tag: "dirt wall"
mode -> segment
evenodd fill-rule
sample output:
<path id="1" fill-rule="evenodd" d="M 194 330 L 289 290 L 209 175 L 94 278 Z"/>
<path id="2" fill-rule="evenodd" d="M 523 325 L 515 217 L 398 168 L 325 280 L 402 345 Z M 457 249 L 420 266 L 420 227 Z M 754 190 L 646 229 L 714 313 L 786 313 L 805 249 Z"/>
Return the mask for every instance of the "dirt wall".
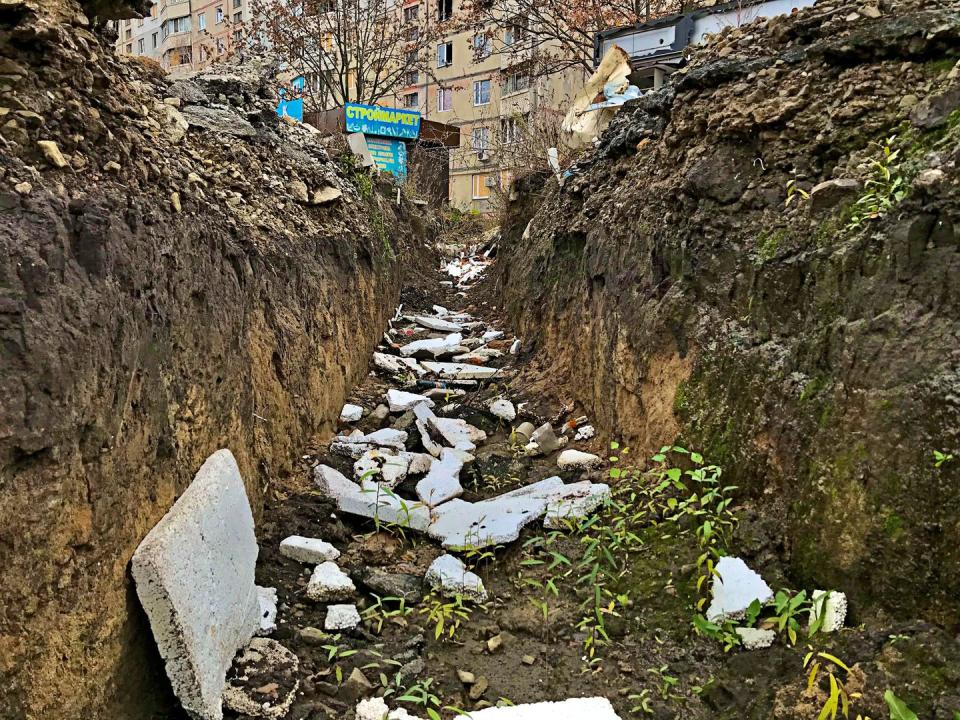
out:
<path id="1" fill-rule="evenodd" d="M 597 148 L 576 163 L 563 189 L 530 181 L 516 204 L 500 254 L 504 299 L 518 331 L 550 360 L 541 372 L 545 386 L 566 380 L 565 388 L 603 428 L 646 452 L 678 439 L 703 451 L 747 494 L 763 502 L 783 528 L 785 558 L 800 586 L 834 587 L 850 594 L 855 615 L 869 608 L 954 625 L 960 588 L 959 513 L 952 498 L 960 477 L 956 460 L 935 468 L 933 450 L 960 453 L 960 397 L 956 358 L 960 318 L 957 185 L 960 25 L 958 3 L 884 2 L 874 4 L 834 3 L 786 17 L 725 31 L 665 88 L 623 108 Z"/>
<path id="2" fill-rule="evenodd" d="M 54 13 L 23 3 L 4 6 L 0 22 L 0 492 L 0 717 L 13 718 L 165 717 L 175 706 L 129 580 L 128 562 L 137 544 L 183 491 L 204 459 L 218 448 L 229 447 L 238 459 L 255 510 L 266 494 L 298 481 L 300 454 L 314 439 L 330 432 L 349 387 L 366 373 L 369 355 L 399 298 L 402 264 L 419 254 L 423 226 L 415 208 L 390 202 L 393 194 L 344 162 L 329 160 L 320 138 L 278 121 L 272 110 L 272 86 L 255 67 L 220 67 L 191 82 L 171 84 L 151 65 L 115 58 L 75 5 L 61 5 Z M 58 157 L 38 142 L 55 141 Z"/>

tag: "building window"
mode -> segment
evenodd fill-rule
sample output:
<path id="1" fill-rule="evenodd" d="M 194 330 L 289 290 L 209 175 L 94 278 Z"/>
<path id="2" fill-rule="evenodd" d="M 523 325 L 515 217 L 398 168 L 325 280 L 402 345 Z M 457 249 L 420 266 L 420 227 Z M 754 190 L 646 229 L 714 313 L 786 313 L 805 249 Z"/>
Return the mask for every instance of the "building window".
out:
<path id="1" fill-rule="evenodd" d="M 530 81 L 529 76 L 523 73 L 510 73 L 507 76 L 504 86 L 504 93 L 507 94 L 523 91 L 529 88 Z"/>
<path id="2" fill-rule="evenodd" d="M 128 27 L 125 32 L 125 39 L 129 40 L 132 36 L 132 28 Z"/>
<path id="3" fill-rule="evenodd" d="M 417 22 L 419 14 L 419 4 L 403 8 L 403 17 L 404 23 L 409 25 Z"/>
<path id="4" fill-rule="evenodd" d="M 417 85 L 419 82 L 419 71 L 413 70 L 406 73 L 406 85 Z"/>
<path id="5" fill-rule="evenodd" d="M 405 108 L 417 108 L 419 105 L 419 93 L 415 92 L 404 95 L 403 99 Z"/>
<path id="6" fill-rule="evenodd" d="M 485 152 L 489 151 L 490 145 L 490 129 L 486 127 L 474 127 L 472 131 L 471 144 L 473 152 Z"/>
<path id="7" fill-rule="evenodd" d="M 238 12 L 234 14 L 233 18 L 233 22 L 236 24 L 241 24 L 242 22 L 242 12 Z"/>
<path id="8" fill-rule="evenodd" d="M 145 39 L 141 37 L 138 41 L 138 54 L 142 56 L 145 52 Z"/>
<path id="9" fill-rule="evenodd" d="M 235 30 L 233 34 L 233 39 L 235 44 L 239 43 L 240 42 L 242 38 L 242 34 L 241 30 Z"/>
<path id="10" fill-rule="evenodd" d="M 439 88 L 437 94 L 437 109 L 440 113 L 452 110 L 452 88 Z"/>
<path id="11" fill-rule="evenodd" d="M 218 7 L 215 13 L 216 17 L 215 21 L 217 24 L 223 23 L 224 15 L 222 7 Z"/>
<path id="12" fill-rule="evenodd" d="M 418 53 L 416 50 L 412 50 L 407 53 L 406 60 L 406 64 L 408 67 L 417 65 L 419 61 Z"/>
<path id="13" fill-rule="evenodd" d="M 128 43 L 125 50 L 126 54 L 131 55 L 133 54 L 133 48 L 132 43 Z"/>
<path id="14" fill-rule="evenodd" d="M 475 61 L 479 62 L 490 57 L 491 53 L 491 45 L 490 38 L 484 34 L 479 34 L 474 36 L 473 41 L 473 48 Z"/>
<path id="15" fill-rule="evenodd" d="M 191 18 L 189 17 L 176 18 L 166 21 L 163 26 L 164 37 L 178 33 L 189 32 L 191 28 Z"/>
<path id="16" fill-rule="evenodd" d="M 241 8 L 242 4 L 242 0 L 233 0 L 233 7 L 234 9 Z"/>
<path id="17" fill-rule="evenodd" d="M 438 19 L 441 21 L 447 20 L 451 18 L 453 13 L 453 0 L 438 0 Z"/>
<path id="18" fill-rule="evenodd" d="M 157 49 L 158 45 L 158 37 L 159 33 L 158 32 L 154 32 L 153 34 L 152 32 L 152 47 L 153 49 Z"/>
<path id="19" fill-rule="evenodd" d="M 524 126 L 528 118 L 527 114 L 517 115 L 501 119 L 500 124 L 501 136 L 503 144 L 510 144 L 518 142 L 521 140 Z"/>
<path id="20" fill-rule="evenodd" d="M 216 50 L 218 54 L 225 52 L 225 44 L 222 38 L 216 38 Z"/>
<path id="21" fill-rule="evenodd" d="M 474 81 L 474 106 L 478 106 L 485 105 L 490 103 L 490 79 Z"/>
<path id="22" fill-rule="evenodd" d="M 504 43 L 505 45 L 510 46 L 522 42 L 526 35 L 526 28 L 522 25 L 515 22 L 505 28 Z"/>
<path id="23" fill-rule="evenodd" d="M 448 42 L 437 45 L 437 67 L 445 67 L 451 65 L 453 62 L 453 42 Z"/>
<path id="24" fill-rule="evenodd" d="M 472 196 L 474 200 L 481 200 L 488 199 L 491 193 L 491 189 L 495 184 L 495 179 L 493 175 L 486 173 L 481 173 L 472 175 Z"/>
<path id="25" fill-rule="evenodd" d="M 205 13 L 200 13 L 197 17 L 199 30 L 202 31 L 206 29 Z"/>

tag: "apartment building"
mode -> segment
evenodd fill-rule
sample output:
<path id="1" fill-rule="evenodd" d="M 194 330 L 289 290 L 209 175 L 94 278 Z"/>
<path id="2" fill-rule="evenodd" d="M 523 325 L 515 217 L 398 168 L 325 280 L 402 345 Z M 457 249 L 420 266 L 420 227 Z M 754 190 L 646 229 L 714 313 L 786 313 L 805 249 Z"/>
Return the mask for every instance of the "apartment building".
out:
<path id="1" fill-rule="evenodd" d="M 243 29 L 250 19 L 250 0 L 156 0 L 146 18 L 119 21 L 117 51 L 125 54 L 146 57 L 158 62 L 167 70 L 174 73 L 202 68 L 229 52 L 243 41 Z"/>
<path id="2" fill-rule="evenodd" d="M 522 141 L 523 130 L 529 126 L 533 115 L 546 110 L 564 110 L 586 78 L 583 71 L 573 70 L 546 77 L 532 78 L 523 70 L 525 26 L 519 21 L 496 34 L 481 26 L 441 36 L 430 46 L 426 72 L 411 72 L 404 87 L 396 90 L 396 106 L 419 110 L 424 118 L 460 127 L 462 146 L 450 152 L 450 204 L 462 210 L 488 212 L 496 189 L 506 189 L 518 158 L 512 147 Z M 430 30 L 453 18 L 460 0 L 404 0 L 402 9 L 404 22 Z"/>

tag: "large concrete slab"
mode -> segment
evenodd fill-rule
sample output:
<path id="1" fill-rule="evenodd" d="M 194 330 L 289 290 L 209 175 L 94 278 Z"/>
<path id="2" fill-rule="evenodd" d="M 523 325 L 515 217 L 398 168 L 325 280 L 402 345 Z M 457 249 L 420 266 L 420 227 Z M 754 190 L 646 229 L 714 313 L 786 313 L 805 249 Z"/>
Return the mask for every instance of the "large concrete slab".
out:
<path id="1" fill-rule="evenodd" d="M 260 625 L 260 608 L 254 574 L 258 551 L 252 514 L 237 463 L 229 450 L 219 450 L 206 460 L 185 492 L 141 543 L 133 555 L 132 570 L 138 596 L 146 613 L 175 694 L 191 717 L 203 720 L 219 720 L 223 717 L 221 700 L 227 672 L 237 651 L 248 643 Z"/>
<path id="2" fill-rule="evenodd" d="M 498 374 L 501 371 L 497 368 L 474 365 L 463 363 L 455 363 L 428 361 L 424 361 L 421 366 L 428 371 L 442 378 L 471 379 L 485 379 L 490 378 Z"/>
<path id="3" fill-rule="evenodd" d="M 400 350 L 401 355 L 405 357 L 412 357 L 418 354 L 428 354 L 435 358 L 457 352 L 463 338 L 461 334 L 457 333 L 453 333 L 443 338 L 428 338 L 414 341 L 402 346 Z"/>
<path id="4" fill-rule="evenodd" d="M 314 480 L 322 492 L 334 499 L 341 511 L 425 532 L 431 521 L 429 509 L 419 502 L 403 499 L 394 493 L 383 490 L 365 490 L 359 485 L 349 480 L 335 469 L 324 465 L 318 465 L 314 472 Z"/>
<path id="5" fill-rule="evenodd" d="M 424 316 L 407 316 L 407 319 L 429 329 L 440 332 L 455 333 L 462 330 L 463 326 L 457 323 L 451 322 L 438 317 Z"/>

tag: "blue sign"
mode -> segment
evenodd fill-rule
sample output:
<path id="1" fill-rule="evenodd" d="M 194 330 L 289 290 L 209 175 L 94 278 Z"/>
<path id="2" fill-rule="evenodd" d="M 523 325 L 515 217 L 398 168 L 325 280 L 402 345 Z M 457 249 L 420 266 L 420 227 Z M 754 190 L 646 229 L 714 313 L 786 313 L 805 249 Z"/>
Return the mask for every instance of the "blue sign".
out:
<path id="1" fill-rule="evenodd" d="M 285 93 L 284 89 L 279 90 L 280 101 L 276 110 L 278 117 L 289 116 L 300 122 L 303 122 L 303 97 L 291 100 L 284 99 Z M 292 84 L 295 89 L 302 91 L 304 87 L 304 79 L 302 76 L 295 79 Z"/>
<path id="2" fill-rule="evenodd" d="M 351 103 L 347 103 L 344 108 L 346 129 L 347 133 L 354 132 L 360 132 L 366 135 L 373 135 L 394 138 L 416 139 L 419 133 L 420 121 L 420 113 L 416 111 Z"/>
<path id="3" fill-rule="evenodd" d="M 393 175 L 402 181 L 406 179 L 407 173 L 407 151 L 405 141 L 398 139 L 366 136 L 367 146 L 376 164 L 380 169 Z"/>

